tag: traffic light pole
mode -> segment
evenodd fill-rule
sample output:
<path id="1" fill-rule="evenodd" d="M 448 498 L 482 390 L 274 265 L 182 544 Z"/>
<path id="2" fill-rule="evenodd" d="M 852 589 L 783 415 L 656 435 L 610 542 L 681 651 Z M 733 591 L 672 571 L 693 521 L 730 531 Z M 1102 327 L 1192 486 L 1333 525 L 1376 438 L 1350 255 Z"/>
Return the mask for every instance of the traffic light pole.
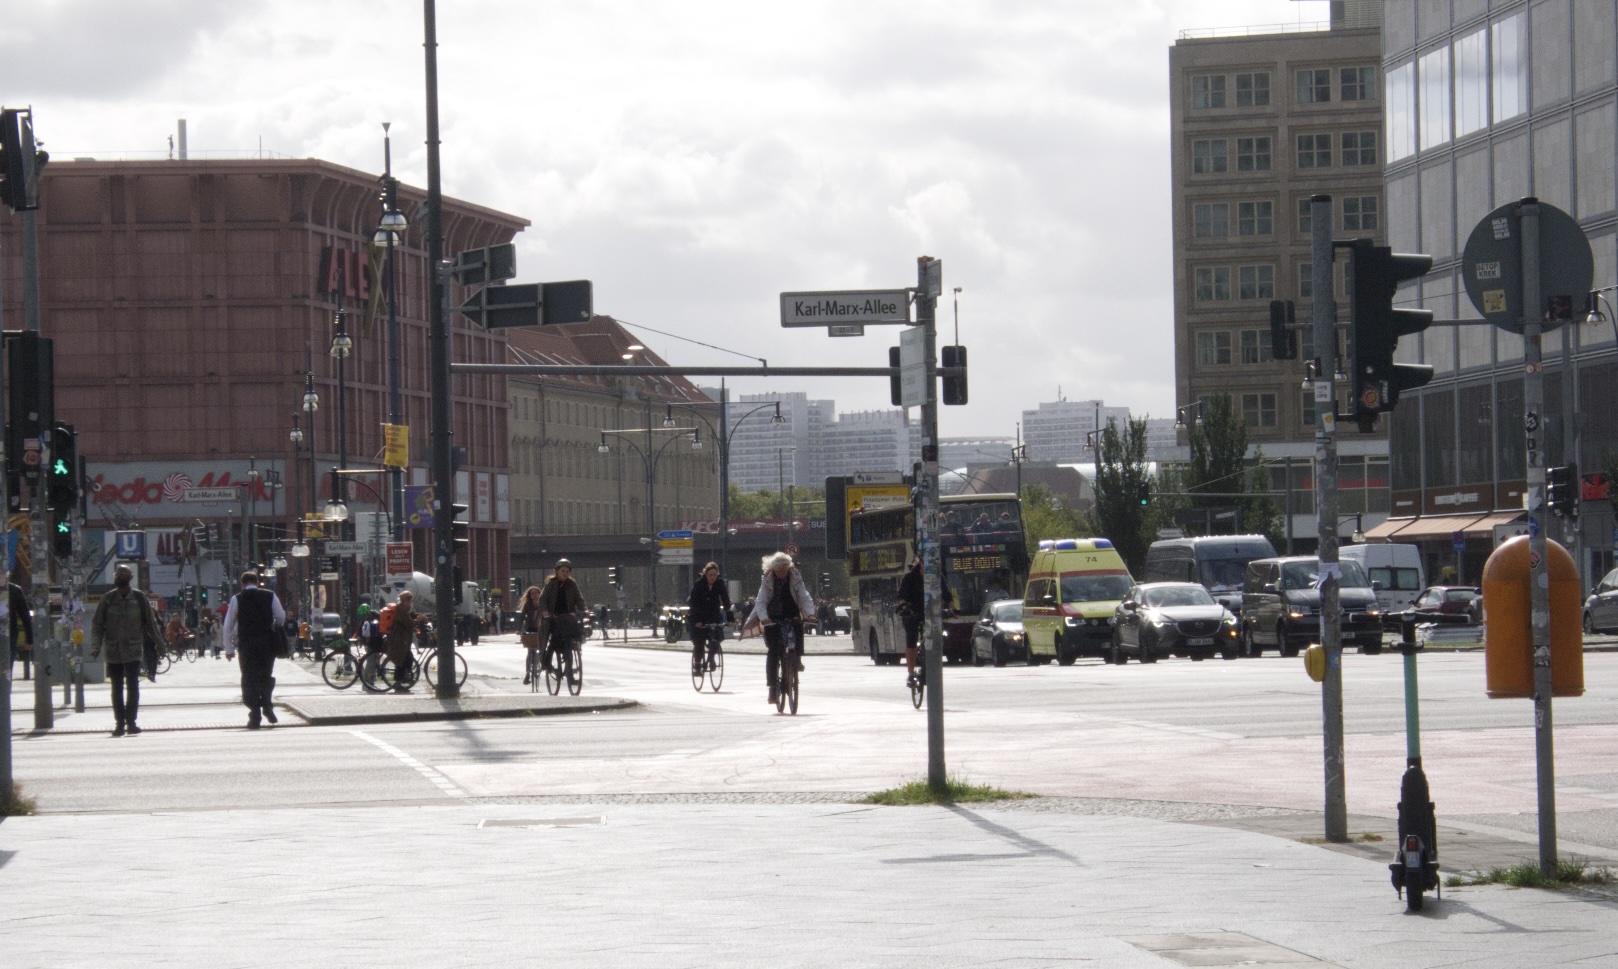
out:
<path id="1" fill-rule="evenodd" d="M 1322 684 L 1324 775 L 1324 831 L 1326 840 L 1339 843 L 1348 841 L 1344 741 L 1342 677 L 1342 638 L 1340 616 L 1340 567 L 1338 555 L 1337 447 L 1336 438 L 1337 309 L 1333 291 L 1332 198 L 1324 194 L 1311 197 L 1313 288 L 1312 306 L 1313 343 L 1319 364 L 1312 384 L 1316 417 L 1316 487 L 1320 576 L 1320 643 L 1325 652 L 1326 668 Z"/>
<path id="2" fill-rule="evenodd" d="M 947 781 L 944 742 L 943 655 L 943 605 L 939 535 L 938 456 L 938 413 L 936 305 L 941 288 L 941 273 L 932 258 L 919 257 L 916 299 L 916 321 L 925 331 L 925 368 L 926 396 L 922 409 L 923 439 L 922 451 L 923 473 L 917 482 L 922 490 L 917 536 L 924 551 L 923 566 L 925 589 L 925 623 L 924 666 L 926 681 L 928 740 L 928 785 L 935 792 L 944 792 Z"/>
<path id="3" fill-rule="evenodd" d="M 1541 307 L 1543 303 L 1541 287 L 1539 206 L 1534 198 L 1525 198 L 1521 207 L 1521 249 L 1524 352 L 1524 417 L 1530 547 L 1530 606 L 1533 655 L 1539 862 L 1542 875 L 1553 877 L 1557 866 L 1554 757 L 1552 737 L 1552 681 L 1550 661 L 1551 628 L 1547 562 L 1545 450 L 1541 446 L 1545 429 Z"/>

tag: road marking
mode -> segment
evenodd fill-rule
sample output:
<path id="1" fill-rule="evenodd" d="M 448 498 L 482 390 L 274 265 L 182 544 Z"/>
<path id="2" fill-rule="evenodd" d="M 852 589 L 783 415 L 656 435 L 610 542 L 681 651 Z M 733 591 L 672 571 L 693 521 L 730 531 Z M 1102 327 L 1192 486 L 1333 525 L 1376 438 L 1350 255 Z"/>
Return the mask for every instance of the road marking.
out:
<path id="1" fill-rule="evenodd" d="M 349 732 L 353 735 L 370 743 L 393 756 L 416 771 L 450 797 L 467 797 L 466 793 L 458 788 L 446 777 L 435 769 L 418 761 L 403 751 L 362 731 L 354 730 Z"/>
<path id="2" fill-rule="evenodd" d="M 1242 735 L 1202 728 L 1117 717 L 1111 717 L 1093 714 L 1073 714 L 1079 719 L 1174 732 L 1216 740 L 1233 740 L 1242 739 Z"/>

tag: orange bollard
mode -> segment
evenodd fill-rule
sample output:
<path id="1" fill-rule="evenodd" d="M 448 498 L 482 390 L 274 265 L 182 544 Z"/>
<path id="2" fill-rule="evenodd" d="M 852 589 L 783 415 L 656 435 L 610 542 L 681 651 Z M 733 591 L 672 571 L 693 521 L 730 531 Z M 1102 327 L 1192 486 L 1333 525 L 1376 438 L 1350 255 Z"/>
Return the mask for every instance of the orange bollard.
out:
<path id="1" fill-rule="evenodd" d="M 1482 589 L 1487 618 L 1485 627 L 1486 691 L 1490 698 L 1533 697 L 1533 649 L 1529 578 L 1530 574 L 1530 539 L 1519 535 L 1505 542 L 1490 555 L 1483 572 Z M 1584 692 L 1582 654 L 1582 590 L 1572 557 L 1559 543 L 1547 541 L 1549 592 L 1552 692 L 1555 697 L 1580 696 Z"/>

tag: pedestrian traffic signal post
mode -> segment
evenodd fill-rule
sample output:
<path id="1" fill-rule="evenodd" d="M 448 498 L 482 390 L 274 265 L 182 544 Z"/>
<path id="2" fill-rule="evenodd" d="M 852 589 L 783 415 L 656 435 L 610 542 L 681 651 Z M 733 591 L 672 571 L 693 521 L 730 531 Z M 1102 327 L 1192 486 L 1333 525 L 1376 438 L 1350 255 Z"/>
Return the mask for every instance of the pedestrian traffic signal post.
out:
<path id="1" fill-rule="evenodd" d="M 1424 254 L 1396 254 L 1388 247 L 1374 246 L 1369 239 L 1337 244 L 1349 250 L 1350 323 L 1347 362 L 1355 417 L 1362 431 L 1370 431 L 1378 414 L 1392 412 L 1403 391 L 1419 388 L 1432 381 L 1434 370 L 1430 365 L 1394 363 L 1399 337 L 1420 333 L 1430 326 L 1434 316 L 1429 310 L 1393 308 L 1399 283 L 1423 277 L 1432 269 L 1432 257 Z"/>
<path id="2" fill-rule="evenodd" d="M 70 513 L 78 506 L 80 473 L 74 426 L 60 423 L 55 426 L 51 439 L 51 456 L 46 485 L 47 506 L 53 513 Z"/>
<path id="3" fill-rule="evenodd" d="M 1565 465 L 1546 469 L 1546 506 L 1560 516 L 1571 518 L 1576 517 L 1578 512 L 1580 481 L 1576 465 Z"/>
<path id="4" fill-rule="evenodd" d="M 609 585 L 615 587 L 621 585 L 620 569 L 616 566 L 609 566 L 607 569 L 607 581 Z"/>

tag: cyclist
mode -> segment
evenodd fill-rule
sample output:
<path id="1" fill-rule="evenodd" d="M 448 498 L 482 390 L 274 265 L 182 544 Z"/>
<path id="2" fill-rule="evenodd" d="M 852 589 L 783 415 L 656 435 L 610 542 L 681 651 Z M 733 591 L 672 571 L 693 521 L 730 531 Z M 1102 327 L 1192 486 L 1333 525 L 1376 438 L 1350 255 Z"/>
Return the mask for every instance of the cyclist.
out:
<path id="1" fill-rule="evenodd" d="M 541 635 L 545 645 L 544 669 L 554 669 L 552 657 L 561 657 L 570 649 L 573 642 L 580 638 L 581 616 L 586 607 L 580 590 L 572 575 L 571 562 L 564 557 L 558 561 L 552 575 L 547 581 L 540 595 L 540 614 L 548 631 Z"/>
<path id="2" fill-rule="evenodd" d="M 765 557 L 762 562 L 764 571 L 759 591 L 747 624 L 750 629 L 764 628 L 767 650 L 766 673 L 769 703 L 775 704 L 783 649 L 782 624 L 792 622 L 800 645 L 798 670 L 802 670 L 803 617 L 815 615 L 815 606 L 804 581 L 789 554 L 778 552 Z M 770 625 L 762 626 L 768 620 Z"/>
<path id="3" fill-rule="evenodd" d="M 391 625 L 384 638 L 384 648 L 388 658 L 393 665 L 395 679 L 394 688 L 396 692 L 409 692 L 413 677 L 414 652 L 412 647 L 418 622 L 418 614 L 413 611 L 413 593 L 407 590 L 399 593 L 395 605 Z"/>
<path id="4" fill-rule="evenodd" d="M 730 620 L 732 607 L 725 582 L 721 581 L 718 563 L 710 562 L 705 565 L 701 575 L 694 585 L 688 598 L 688 618 L 693 646 L 692 661 L 694 675 L 700 675 L 705 669 L 705 652 L 723 639 L 722 625 Z"/>
<path id="5" fill-rule="evenodd" d="M 524 591 L 520 604 L 520 638 L 529 655 L 525 659 L 525 667 L 524 685 L 529 685 L 532 677 L 530 673 L 532 654 L 541 648 L 540 630 L 543 625 L 543 608 L 541 604 L 541 587 L 532 585 Z"/>
<path id="6" fill-rule="evenodd" d="M 917 650 L 925 612 L 925 587 L 921 556 L 914 557 L 910 568 L 901 579 L 898 592 L 899 598 L 898 612 L 903 625 L 905 636 L 905 654 L 908 676 L 915 677 Z"/>

